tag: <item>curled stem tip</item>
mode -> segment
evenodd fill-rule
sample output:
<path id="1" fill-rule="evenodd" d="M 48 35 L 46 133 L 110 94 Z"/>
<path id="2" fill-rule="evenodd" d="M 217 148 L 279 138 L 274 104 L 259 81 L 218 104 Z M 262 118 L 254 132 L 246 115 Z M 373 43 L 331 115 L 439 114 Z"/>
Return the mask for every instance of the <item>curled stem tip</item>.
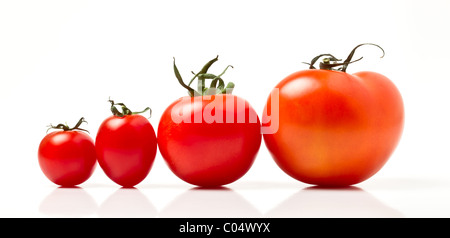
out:
<path id="1" fill-rule="evenodd" d="M 362 57 L 358 60 L 351 62 L 353 61 L 351 61 L 354 55 L 354 54 L 359 47 L 366 45 L 370 45 L 378 47 L 382 52 L 383 53 L 381 57 L 379 58 L 383 58 L 385 56 L 385 52 L 383 48 L 376 44 L 370 43 L 364 43 L 356 46 L 350 53 L 345 61 L 344 60 L 343 66 L 341 71 L 346 72 L 346 68 L 347 68 L 349 64 L 360 60 Z"/>

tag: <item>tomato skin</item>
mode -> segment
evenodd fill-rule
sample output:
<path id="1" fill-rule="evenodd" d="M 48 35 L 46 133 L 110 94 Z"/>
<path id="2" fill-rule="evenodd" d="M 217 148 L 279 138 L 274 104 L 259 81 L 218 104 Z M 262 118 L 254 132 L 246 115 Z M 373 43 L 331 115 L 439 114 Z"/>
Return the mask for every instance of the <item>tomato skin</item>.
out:
<path id="1" fill-rule="evenodd" d="M 272 134 L 264 134 L 265 143 L 275 161 L 281 169 L 294 178 L 306 183 L 322 186 L 348 186 L 364 181 L 380 170 L 387 161 L 399 142 L 403 130 L 404 120 L 404 109 L 402 97 L 393 83 L 383 75 L 373 72 L 360 72 L 352 75 L 338 71 L 310 69 L 297 72 L 290 75 L 280 82 L 274 89 L 279 90 L 279 117 L 267 118 L 270 114 L 271 96 L 269 96 L 263 115 L 263 126 L 270 120 L 277 120 L 279 127 L 277 132 Z"/>
<path id="2" fill-rule="evenodd" d="M 155 132 L 149 121 L 144 117 L 140 115 L 126 115 L 122 117 L 116 116 L 111 116 L 102 122 L 97 133 L 95 147 L 99 164 L 102 169 L 109 178 L 116 183 L 124 187 L 132 187 L 136 185 L 146 178 L 150 171 L 156 156 L 157 144 Z"/>
<path id="3" fill-rule="evenodd" d="M 185 182 L 198 186 L 213 187 L 229 184 L 241 178 L 251 167 L 259 150 L 262 139 L 260 131 L 260 121 L 254 109 L 243 99 L 233 95 L 214 95 L 210 96 L 185 97 L 175 101 L 166 109 L 161 118 L 158 129 L 158 146 L 162 156 L 173 173 Z M 216 104 L 214 115 L 223 115 L 222 122 L 210 122 L 206 116 L 197 121 L 198 115 L 205 115 L 205 112 L 214 100 L 221 103 Z M 183 121 L 175 122 L 172 118 L 172 112 L 183 112 L 183 119 L 189 118 L 190 122 Z M 245 122 L 238 122 L 238 117 L 245 114 Z M 235 106 L 230 108 L 227 103 Z M 245 105 L 245 107 L 240 107 L 236 105 Z M 231 116 L 234 122 L 230 123 Z"/>
<path id="4" fill-rule="evenodd" d="M 39 146 L 38 153 L 38 157 L 40 168 L 49 180 L 58 185 L 66 187 L 76 186 L 86 181 L 92 174 L 96 166 L 96 158 L 94 142 L 90 136 L 83 132 L 77 131 L 55 131 L 46 135 L 42 140 Z"/>

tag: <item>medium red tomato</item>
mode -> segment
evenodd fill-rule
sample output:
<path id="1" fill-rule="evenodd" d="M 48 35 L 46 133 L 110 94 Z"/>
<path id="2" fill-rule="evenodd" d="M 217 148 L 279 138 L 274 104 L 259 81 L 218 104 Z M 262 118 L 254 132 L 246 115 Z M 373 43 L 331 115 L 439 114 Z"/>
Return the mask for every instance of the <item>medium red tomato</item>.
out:
<path id="1" fill-rule="evenodd" d="M 402 133 L 404 122 L 404 108 L 402 98 L 396 86 L 386 77 L 378 73 L 366 71 L 348 75 L 345 71 L 356 49 L 366 43 L 357 46 L 343 63 L 338 63 L 336 58 L 328 54 L 317 56 L 311 63 L 311 68 L 291 74 L 279 83 L 275 88 L 279 96 L 275 99 L 269 95 L 263 117 L 263 126 L 278 125 L 278 130 L 273 133 L 264 134 L 264 141 L 278 166 L 289 175 L 296 179 L 306 183 L 322 186 L 345 186 L 354 184 L 364 181 L 379 171 L 387 161 L 399 142 Z M 313 65 L 321 56 L 331 56 L 321 63 L 321 69 L 314 69 Z M 273 100 L 277 100 L 279 104 L 271 106 Z M 278 111 L 278 115 L 271 115 L 273 110 Z M 334 70 L 339 65 L 342 69 Z"/>
<path id="2" fill-rule="evenodd" d="M 162 156 L 173 173 L 186 182 L 194 185 L 208 187 L 220 186 L 234 182 L 243 176 L 251 168 L 261 144 L 260 122 L 256 112 L 246 100 L 230 94 L 234 84 L 230 83 L 225 87 L 222 79 L 218 76 L 207 73 L 208 68 L 216 61 L 217 57 L 207 64 L 194 78 L 199 77 L 199 90 L 195 91 L 183 82 L 174 63 L 175 74 L 182 86 L 188 89 L 190 96 L 180 98 L 174 102 L 166 109 L 161 118 L 158 129 L 158 145 Z M 212 79 L 211 88 L 205 88 L 204 79 Z M 215 87 L 217 82 L 219 86 Z"/>
<path id="3" fill-rule="evenodd" d="M 124 187 L 132 187 L 136 185 L 146 178 L 150 171 L 156 156 L 157 144 L 155 132 L 147 118 L 132 112 L 122 103 L 115 103 L 111 100 L 111 109 L 114 114 L 102 122 L 97 133 L 95 144 L 96 152 L 99 164 L 102 169 L 109 178 L 116 183 Z M 119 112 L 114 105 L 122 105 L 123 113 Z"/>
<path id="4" fill-rule="evenodd" d="M 74 128 L 70 128 L 66 125 L 60 124 L 56 126 L 50 126 L 50 129 L 61 129 L 64 131 L 57 131 L 47 134 L 42 140 L 39 146 L 38 153 L 38 157 L 40 168 L 49 180 L 58 185 L 66 187 L 76 186 L 86 181 L 92 174 L 95 169 L 96 161 L 96 157 L 94 143 L 91 137 L 85 133 L 77 130 L 84 130 L 79 128 L 78 128 L 84 120 L 82 117 Z"/>

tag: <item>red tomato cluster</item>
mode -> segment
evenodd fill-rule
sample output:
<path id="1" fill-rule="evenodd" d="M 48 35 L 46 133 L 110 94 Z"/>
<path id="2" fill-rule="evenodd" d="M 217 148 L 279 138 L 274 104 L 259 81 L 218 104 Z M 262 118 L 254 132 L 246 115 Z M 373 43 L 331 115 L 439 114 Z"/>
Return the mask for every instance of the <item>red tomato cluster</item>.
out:
<path id="1" fill-rule="evenodd" d="M 47 134 L 41 142 L 38 154 L 41 169 L 52 182 L 62 186 L 74 186 L 84 182 L 92 175 L 97 161 L 104 172 L 114 182 L 125 187 L 137 186 L 149 173 L 157 153 L 157 147 L 170 170 L 183 181 L 197 186 L 210 187 L 222 186 L 234 182 L 247 173 L 256 158 L 263 136 L 265 144 L 278 166 L 289 175 L 302 182 L 322 186 L 349 186 L 366 180 L 381 169 L 395 149 L 401 137 L 404 121 L 404 110 L 402 98 L 396 87 L 386 76 L 373 72 L 345 73 L 348 65 L 359 60 L 351 61 L 356 49 L 364 45 L 374 45 L 384 51 L 380 46 L 372 44 L 361 44 L 354 48 L 346 60 L 342 62 L 329 53 L 316 56 L 310 63 L 310 69 L 293 73 L 280 82 L 268 97 L 261 122 L 256 112 L 246 100 L 231 94 L 234 87 L 233 83 L 225 84 L 222 77 L 230 65 L 219 76 L 206 72 L 219 58 L 211 59 L 186 85 L 173 61 L 174 74 L 181 86 L 187 89 L 189 95 L 173 102 L 163 113 L 158 127 L 157 136 L 151 124 L 145 117 L 138 114 L 151 109 L 147 108 L 141 112 L 133 112 L 123 104 L 110 100 L 112 115 L 101 124 L 95 142 L 79 127 L 84 121 L 83 117 L 73 129 L 61 124 L 49 128 L 64 130 Z M 321 57 L 325 57 L 320 64 L 320 70 L 313 67 Z M 197 89 L 190 87 L 194 80 L 198 81 Z M 206 88 L 206 80 L 211 80 L 210 86 Z M 120 105 L 121 111 L 115 107 Z"/>

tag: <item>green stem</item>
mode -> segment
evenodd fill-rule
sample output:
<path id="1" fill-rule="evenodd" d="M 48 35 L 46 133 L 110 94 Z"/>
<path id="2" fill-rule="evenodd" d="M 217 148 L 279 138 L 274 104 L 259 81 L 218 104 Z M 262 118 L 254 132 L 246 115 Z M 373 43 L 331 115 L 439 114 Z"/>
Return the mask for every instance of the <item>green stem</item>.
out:
<path id="1" fill-rule="evenodd" d="M 144 113 L 149 110 L 150 114 L 149 118 L 151 117 L 152 113 L 152 111 L 150 107 L 145 108 L 143 111 L 138 112 L 134 112 L 129 109 L 125 104 L 121 103 L 116 103 L 112 100 L 110 99 L 107 101 L 111 103 L 111 112 L 112 112 L 114 116 L 123 117 L 127 115 L 132 115 Z M 122 112 L 119 111 L 116 107 L 116 105 L 121 106 Z"/>
<path id="2" fill-rule="evenodd" d="M 59 124 L 55 126 L 54 127 L 51 123 L 48 127 L 47 132 L 47 134 L 50 129 L 62 129 L 64 131 L 70 131 L 77 130 L 84 131 L 88 133 L 89 133 L 89 131 L 78 127 L 84 122 L 87 123 L 87 121 L 83 118 L 85 117 L 81 117 L 75 126 L 71 128 L 66 124 Z"/>
<path id="3" fill-rule="evenodd" d="M 184 82 L 175 63 L 175 57 L 173 65 L 175 75 L 177 79 L 181 86 L 187 89 L 189 96 L 194 97 L 194 96 L 211 95 L 229 93 L 231 93 L 234 87 L 234 83 L 230 83 L 225 87 L 224 80 L 220 77 L 225 74 L 229 67 L 233 68 L 234 66 L 228 65 L 221 74 L 217 75 L 212 74 L 207 72 L 212 65 L 219 59 L 217 55 L 215 58 L 207 62 L 198 73 L 191 72 L 195 75 L 194 76 L 187 85 Z M 196 78 L 198 79 L 197 87 L 197 91 L 192 88 L 191 85 Z M 212 80 L 209 88 L 205 87 L 207 78 Z"/>
<path id="4" fill-rule="evenodd" d="M 190 81 L 188 85 L 189 87 L 195 79 L 197 77 L 201 74 L 206 74 L 208 70 L 212 65 L 213 64 L 217 61 L 218 61 L 218 54 L 215 58 L 206 63 L 200 71 L 196 74 L 194 76 Z M 204 83 L 203 81 L 203 85 L 205 85 Z M 203 91 L 203 87 L 202 90 L 199 91 Z"/>
<path id="5" fill-rule="evenodd" d="M 349 64 L 356 62 L 362 59 L 363 57 L 360 58 L 352 61 L 352 59 L 357 49 L 362 46 L 367 45 L 372 45 L 377 47 L 381 49 L 383 53 L 384 54 L 380 57 L 383 58 L 385 54 L 385 50 L 378 45 L 371 43 L 365 43 L 357 45 L 353 50 L 352 50 L 344 62 L 338 62 L 342 60 L 338 59 L 337 58 L 330 54 L 322 54 L 315 57 L 311 60 L 311 63 L 305 63 L 311 66 L 310 67 L 309 69 L 316 69 L 314 65 L 321 57 L 328 56 L 328 57 L 323 59 L 323 61 L 319 63 L 319 68 L 325 70 L 333 70 L 345 72 Z M 339 66 L 343 67 L 339 68 L 336 69 L 334 68 Z"/>

